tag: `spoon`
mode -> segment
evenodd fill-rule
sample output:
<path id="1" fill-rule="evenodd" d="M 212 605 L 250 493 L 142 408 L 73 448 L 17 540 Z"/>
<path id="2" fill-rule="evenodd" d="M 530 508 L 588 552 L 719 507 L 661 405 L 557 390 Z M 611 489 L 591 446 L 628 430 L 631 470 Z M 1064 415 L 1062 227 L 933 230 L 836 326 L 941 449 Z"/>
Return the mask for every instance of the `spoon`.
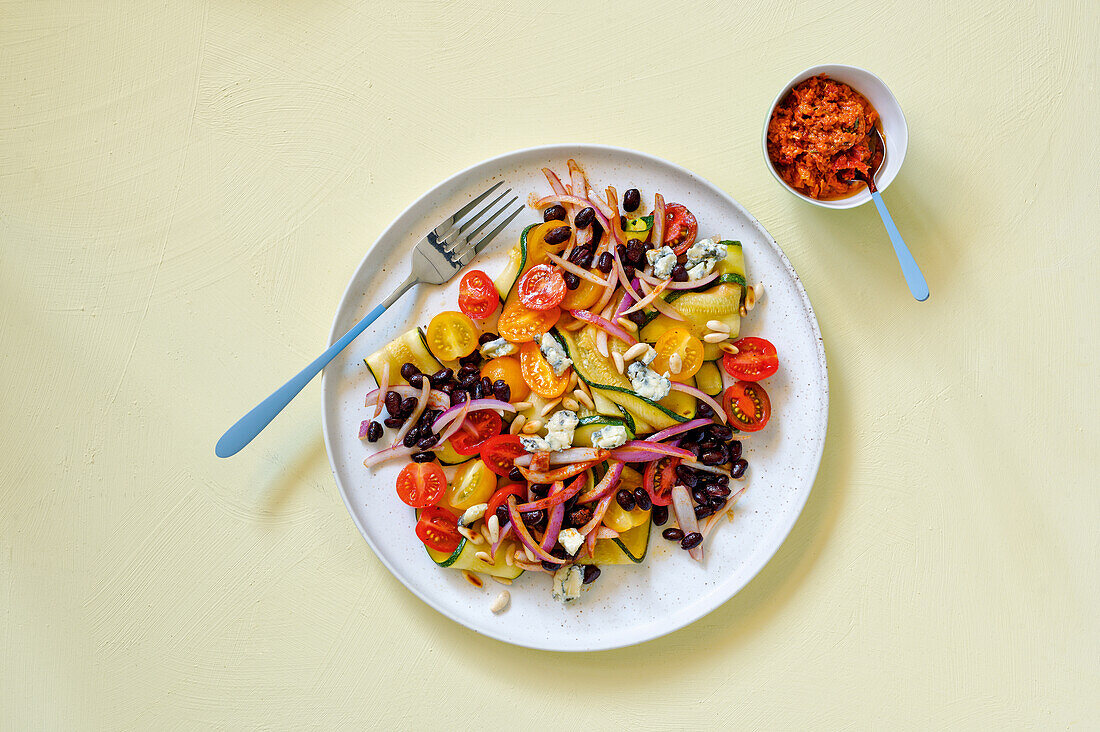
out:
<path id="1" fill-rule="evenodd" d="M 874 182 L 874 178 L 885 157 L 887 145 L 876 127 L 871 127 L 871 142 L 877 147 L 871 159 L 870 174 L 865 174 L 853 169 L 854 176 L 866 183 L 892 243 L 907 284 L 914 298 L 922 302 L 928 299 L 930 293 L 925 278 L 898 230 Z"/>

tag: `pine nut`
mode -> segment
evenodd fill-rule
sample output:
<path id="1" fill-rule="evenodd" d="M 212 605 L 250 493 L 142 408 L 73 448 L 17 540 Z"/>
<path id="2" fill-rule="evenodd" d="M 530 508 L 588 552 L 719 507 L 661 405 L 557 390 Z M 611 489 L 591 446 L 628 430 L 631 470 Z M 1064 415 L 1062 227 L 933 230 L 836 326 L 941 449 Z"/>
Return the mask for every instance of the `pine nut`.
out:
<path id="1" fill-rule="evenodd" d="M 508 566 L 514 566 L 514 562 L 515 546 L 509 546 L 505 553 L 505 561 Z"/>
<path id="2" fill-rule="evenodd" d="M 616 351 L 612 351 L 612 359 L 614 363 L 615 367 L 619 374 L 624 374 L 625 364 L 622 354 Z"/>
<path id="3" fill-rule="evenodd" d="M 458 530 L 465 538 L 475 545 L 479 545 L 485 542 L 479 532 L 475 532 L 466 527 L 459 526 Z"/>
<path id="4" fill-rule="evenodd" d="M 598 352 L 605 358 L 609 357 L 607 335 L 604 331 L 599 331 L 596 336 L 596 347 Z"/>
<path id="5" fill-rule="evenodd" d="M 490 608 L 492 613 L 497 614 L 501 613 L 509 606 L 510 600 L 510 594 L 508 590 L 503 590 L 497 597 Z"/>
<path id="6" fill-rule="evenodd" d="M 500 577 L 494 575 L 490 575 L 491 579 L 496 582 L 503 585 L 509 586 L 513 584 L 511 580 L 506 578 Z"/>
<path id="7" fill-rule="evenodd" d="M 513 404 L 513 405 L 517 411 L 521 411 L 532 408 L 533 403 L 529 401 L 521 401 Z"/>
<path id="8" fill-rule="evenodd" d="M 534 419 L 526 422 L 523 426 L 521 431 L 525 434 L 531 435 L 537 433 L 542 427 L 542 420 Z"/>
<path id="9" fill-rule="evenodd" d="M 492 544 L 493 542 L 489 531 L 486 525 L 483 523 L 480 528 L 480 533 L 482 538 L 485 543 Z"/>
<path id="10" fill-rule="evenodd" d="M 628 361 L 632 361 L 637 359 L 647 352 L 648 348 L 648 344 L 640 342 L 630 347 L 623 355 L 624 360 Z"/>
<path id="11" fill-rule="evenodd" d="M 617 320 L 618 324 L 628 331 L 634 332 L 638 330 L 638 325 L 626 317 L 618 317 Z"/>
<path id="12" fill-rule="evenodd" d="M 732 355 L 736 355 L 740 351 L 737 347 L 731 343 L 724 342 L 719 345 L 720 350 L 724 352 Z"/>
<path id="13" fill-rule="evenodd" d="M 568 397 L 563 397 L 561 401 L 561 406 L 565 409 L 575 412 L 579 409 L 579 404 L 575 399 Z"/>
<path id="14" fill-rule="evenodd" d="M 751 287 L 746 287 L 745 290 L 743 305 L 742 306 L 745 311 L 750 311 L 755 307 L 756 299 L 756 295 L 755 288 Z"/>
<path id="15" fill-rule="evenodd" d="M 485 551 L 479 551 L 475 553 L 475 559 L 479 560 L 486 564 L 492 565 L 493 561 L 492 557 Z"/>
<path id="16" fill-rule="evenodd" d="M 526 556 L 530 563 L 534 564 L 538 563 L 537 562 L 536 558 L 532 550 L 528 547 L 524 545 L 524 552 Z"/>
<path id="17" fill-rule="evenodd" d="M 579 376 L 575 370 L 572 370 L 570 376 L 569 382 L 567 388 L 568 389 L 572 389 L 576 387 L 579 380 Z"/>
<path id="18" fill-rule="evenodd" d="M 517 414 L 513 420 L 509 428 L 509 434 L 514 435 L 519 434 L 527 421 L 526 415 L 521 414 Z"/>
<path id="19" fill-rule="evenodd" d="M 496 544 L 499 537 L 499 519 L 495 513 L 485 522 L 488 529 L 490 541 L 491 544 Z"/>
<path id="20" fill-rule="evenodd" d="M 713 331 L 726 333 L 730 333 L 731 329 L 729 325 L 719 320 L 710 320 L 706 322 L 706 327 Z"/>
<path id="21" fill-rule="evenodd" d="M 681 356 L 677 353 L 673 352 L 668 359 L 668 363 L 669 371 L 673 374 L 679 374 L 682 370 L 683 365 Z"/>
<path id="22" fill-rule="evenodd" d="M 551 401 L 544 405 L 540 412 L 540 416 L 545 417 L 552 411 L 560 404 L 561 400 L 560 398 Z"/>
<path id="23" fill-rule="evenodd" d="M 748 316 L 747 315 L 748 310 L 744 304 L 742 304 L 739 309 L 739 315 L 742 317 Z"/>
<path id="24" fill-rule="evenodd" d="M 728 339 L 730 334 L 729 332 L 711 332 L 704 335 L 703 339 L 705 342 L 715 344 L 720 343 Z"/>
<path id="25" fill-rule="evenodd" d="M 595 407 L 593 400 L 582 390 L 578 388 L 573 393 L 577 401 L 588 409 L 594 411 Z"/>
<path id="26" fill-rule="evenodd" d="M 754 284 L 752 288 L 754 291 L 756 301 L 762 300 L 764 293 L 764 284 L 759 282 Z"/>
<path id="27" fill-rule="evenodd" d="M 467 570 L 463 570 L 462 573 L 465 578 L 473 585 L 478 588 L 482 588 L 484 583 L 478 576 L 471 572 Z"/>

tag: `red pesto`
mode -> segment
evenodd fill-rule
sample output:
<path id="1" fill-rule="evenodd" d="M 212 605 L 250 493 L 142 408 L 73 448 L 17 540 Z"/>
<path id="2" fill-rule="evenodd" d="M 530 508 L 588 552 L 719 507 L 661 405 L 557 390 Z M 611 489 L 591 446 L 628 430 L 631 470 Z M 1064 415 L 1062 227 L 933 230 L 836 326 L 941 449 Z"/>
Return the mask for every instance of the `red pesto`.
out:
<path id="1" fill-rule="evenodd" d="M 865 98 L 846 84 L 819 75 L 809 78 L 795 86 L 776 108 L 769 123 L 767 151 L 782 179 L 800 192 L 815 199 L 827 200 L 846 197 L 858 191 L 865 184 L 851 181 L 854 171 L 868 172 L 872 157 L 868 136 L 879 115 Z"/>

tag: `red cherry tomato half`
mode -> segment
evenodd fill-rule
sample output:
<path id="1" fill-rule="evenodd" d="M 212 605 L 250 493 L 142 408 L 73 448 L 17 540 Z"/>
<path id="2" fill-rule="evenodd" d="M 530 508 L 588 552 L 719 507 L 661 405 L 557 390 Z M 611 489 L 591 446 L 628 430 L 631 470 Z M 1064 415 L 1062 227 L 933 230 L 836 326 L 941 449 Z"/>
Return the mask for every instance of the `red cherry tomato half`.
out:
<path id="1" fill-rule="evenodd" d="M 527 489 L 524 485 L 517 483 L 500 486 L 488 501 L 485 516 L 487 518 L 495 513 L 500 506 L 506 505 L 507 497 L 516 495 L 517 503 L 525 503 L 527 499 Z"/>
<path id="2" fill-rule="evenodd" d="M 483 444 L 491 438 L 500 434 L 503 426 L 503 422 L 500 416 L 491 410 L 480 410 L 468 414 L 462 427 L 450 437 L 451 444 L 457 453 L 464 455 L 474 455 L 479 453 Z"/>
<path id="3" fill-rule="evenodd" d="M 698 231 L 698 224 L 694 215 L 683 205 L 676 203 L 670 203 L 665 206 L 666 218 L 664 236 L 664 244 L 672 247 L 674 252 L 679 255 L 685 252 L 695 241 Z"/>
<path id="4" fill-rule="evenodd" d="M 548 264 L 541 264 L 533 267 L 525 272 L 519 281 L 518 294 L 520 302 L 529 309 L 543 311 L 557 306 L 565 297 L 568 290 L 562 274 L 554 267 Z"/>
<path id="5" fill-rule="evenodd" d="M 499 303 L 498 293 L 490 277 L 484 272 L 480 270 L 471 270 L 464 275 L 460 283 L 458 302 L 460 310 L 470 318 L 481 319 L 487 318 L 494 313 Z"/>
<path id="6" fill-rule="evenodd" d="M 451 553 L 457 548 L 462 537 L 457 528 L 457 517 L 453 514 L 446 510 L 435 506 L 428 506 L 422 512 L 415 528 L 416 535 L 426 546 L 438 552 L 445 553 Z"/>
<path id="7" fill-rule="evenodd" d="M 746 432 L 753 432 L 761 430 L 767 423 L 770 418 L 771 410 L 770 399 L 762 386 L 754 382 L 746 381 L 738 381 L 727 389 L 723 398 L 723 404 L 731 426 Z"/>
<path id="8" fill-rule="evenodd" d="M 680 458 L 664 457 L 659 460 L 648 463 L 643 478 L 643 486 L 649 495 L 653 505 L 668 506 L 671 502 L 671 489 L 677 483 L 676 468 L 681 462 Z"/>
<path id="9" fill-rule="evenodd" d="M 484 443 L 481 448 L 481 459 L 492 472 L 500 476 L 507 476 L 514 466 L 514 459 L 526 453 L 517 435 L 503 434 L 491 438 Z"/>
<path id="10" fill-rule="evenodd" d="M 441 465 L 437 462 L 433 461 L 425 463 L 410 463 L 403 468 L 396 481 L 396 487 L 399 498 L 406 504 L 415 508 L 423 508 L 437 502 L 443 495 L 447 486 L 447 480 Z"/>
<path id="11" fill-rule="evenodd" d="M 723 366 L 726 372 L 735 379 L 754 382 L 760 381 L 773 375 L 777 372 L 779 364 L 777 352 L 774 345 L 768 340 L 755 337 L 744 337 L 732 343 L 738 350 L 737 354 L 725 353 L 723 357 Z"/>

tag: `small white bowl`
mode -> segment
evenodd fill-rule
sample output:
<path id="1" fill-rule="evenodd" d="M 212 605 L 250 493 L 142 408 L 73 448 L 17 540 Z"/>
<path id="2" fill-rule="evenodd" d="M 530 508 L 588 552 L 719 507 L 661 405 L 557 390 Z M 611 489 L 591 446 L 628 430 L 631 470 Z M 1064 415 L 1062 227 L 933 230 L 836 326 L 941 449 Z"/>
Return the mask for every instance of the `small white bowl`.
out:
<path id="1" fill-rule="evenodd" d="M 771 173 L 782 186 L 798 197 L 817 206 L 835 209 L 854 208 L 872 199 L 866 187 L 849 197 L 832 200 L 817 200 L 798 191 L 785 182 L 776 169 L 769 155 L 767 143 L 768 127 L 776 106 L 783 100 L 795 85 L 815 75 L 823 75 L 848 85 L 866 98 L 878 113 L 880 120 L 878 124 L 880 132 L 886 143 L 886 155 L 875 178 L 876 186 L 880 192 L 886 189 L 893 180 L 901 166 L 905 156 L 908 142 L 908 128 L 901 108 L 896 98 L 883 81 L 873 73 L 859 67 L 835 64 L 826 64 L 809 68 L 801 72 L 788 82 L 774 99 L 765 118 L 762 140 L 764 157 Z"/>

